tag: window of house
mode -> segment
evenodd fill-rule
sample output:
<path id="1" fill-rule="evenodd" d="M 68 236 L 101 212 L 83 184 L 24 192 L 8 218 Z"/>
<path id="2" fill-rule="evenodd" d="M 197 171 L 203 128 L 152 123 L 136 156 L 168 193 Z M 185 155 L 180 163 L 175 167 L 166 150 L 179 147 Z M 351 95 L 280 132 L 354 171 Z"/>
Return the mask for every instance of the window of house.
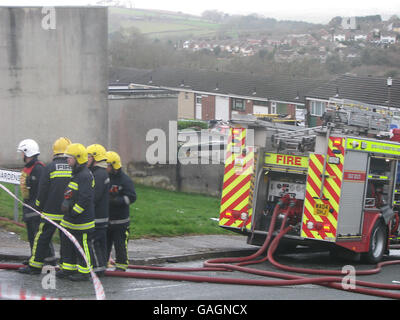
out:
<path id="1" fill-rule="evenodd" d="M 200 95 L 196 95 L 196 104 L 201 104 L 202 102 L 202 96 Z"/>
<path id="2" fill-rule="evenodd" d="M 253 105 L 264 106 L 268 106 L 268 102 L 267 101 L 253 100 Z"/>
<path id="3" fill-rule="evenodd" d="M 277 106 L 276 102 L 271 102 L 271 114 L 277 114 Z"/>
<path id="4" fill-rule="evenodd" d="M 325 111 L 325 107 L 326 103 L 325 102 L 317 101 L 311 101 L 311 107 L 310 114 L 313 116 L 317 116 L 321 117 Z"/>
<path id="5" fill-rule="evenodd" d="M 232 108 L 234 110 L 240 111 L 244 111 L 245 109 L 245 103 L 243 99 L 233 99 L 233 103 Z"/>

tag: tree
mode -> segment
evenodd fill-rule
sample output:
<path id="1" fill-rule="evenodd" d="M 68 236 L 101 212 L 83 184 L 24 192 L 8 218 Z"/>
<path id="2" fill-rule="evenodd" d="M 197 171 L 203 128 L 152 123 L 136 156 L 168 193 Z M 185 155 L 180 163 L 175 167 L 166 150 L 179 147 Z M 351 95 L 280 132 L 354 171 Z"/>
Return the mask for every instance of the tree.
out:
<path id="1" fill-rule="evenodd" d="M 216 10 L 206 10 L 201 14 L 202 18 L 218 23 L 222 21 L 225 15 L 224 13 Z"/>
<path id="2" fill-rule="evenodd" d="M 335 74 L 339 74 L 344 73 L 347 71 L 347 67 L 346 64 L 341 61 L 339 56 L 336 54 L 335 54 L 327 57 L 325 65 L 328 72 Z"/>

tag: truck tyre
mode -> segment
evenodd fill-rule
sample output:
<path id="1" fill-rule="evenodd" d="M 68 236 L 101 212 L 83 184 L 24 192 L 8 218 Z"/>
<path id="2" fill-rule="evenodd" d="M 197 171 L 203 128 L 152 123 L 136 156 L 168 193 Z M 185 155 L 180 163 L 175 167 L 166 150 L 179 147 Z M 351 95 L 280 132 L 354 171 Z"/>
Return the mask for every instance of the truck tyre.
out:
<path id="1" fill-rule="evenodd" d="M 386 225 L 379 220 L 375 224 L 371 233 L 369 247 L 369 251 L 363 254 L 362 259 L 363 257 L 364 262 L 371 264 L 375 264 L 380 262 L 386 250 L 387 230 Z"/>

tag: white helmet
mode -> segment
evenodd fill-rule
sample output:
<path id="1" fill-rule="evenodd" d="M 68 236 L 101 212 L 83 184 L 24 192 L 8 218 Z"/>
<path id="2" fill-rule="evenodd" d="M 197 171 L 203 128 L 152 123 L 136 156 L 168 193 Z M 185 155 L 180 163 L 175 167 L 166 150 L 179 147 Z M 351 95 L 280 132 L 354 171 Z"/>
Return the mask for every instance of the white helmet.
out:
<path id="1" fill-rule="evenodd" d="M 18 152 L 22 152 L 24 153 L 26 157 L 31 157 L 40 154 L 39 147 L 39 146 L 36 141 L 35 141 L 31 139 L 25 139 L 20 142 L 17 149 Z"/>

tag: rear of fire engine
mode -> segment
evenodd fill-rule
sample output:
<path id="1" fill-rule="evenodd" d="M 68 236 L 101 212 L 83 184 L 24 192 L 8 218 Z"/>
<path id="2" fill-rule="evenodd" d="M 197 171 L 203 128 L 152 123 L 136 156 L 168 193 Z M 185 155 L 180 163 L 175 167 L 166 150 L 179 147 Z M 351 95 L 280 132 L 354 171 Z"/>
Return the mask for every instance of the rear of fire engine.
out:
<path id="1" fill-rule="evenodd" d="M 281 248 L 300 245 L 327 247 L 332 252 L 352 252 L 360 255 L 366 262 L 375 263 L 381 260 L 383 255 L 388 252 L 389 244 L 398 241 L 399 231 L 400 181 L 396 180 L 398 163 L 400 159 L 400 143 L 384 139 L 389 138 L 390 120 L 387 115 L 371 110 L 364 104 L 359 108 L 360 104 L 335 101 L 327 111 L 325 125 L 320 127 L 301 129 L 297 127 L 267 122 L 252 118 L 233 121 L 228 141 L 219 220 L 219 226 L 247 235 L 249 244 L 262 245 L 273 222 L 275 232 L 283 225 L 292 225 L 291 231 L 282 239 Z M 396 135 L 391 140 L 397 140 Z"/>

